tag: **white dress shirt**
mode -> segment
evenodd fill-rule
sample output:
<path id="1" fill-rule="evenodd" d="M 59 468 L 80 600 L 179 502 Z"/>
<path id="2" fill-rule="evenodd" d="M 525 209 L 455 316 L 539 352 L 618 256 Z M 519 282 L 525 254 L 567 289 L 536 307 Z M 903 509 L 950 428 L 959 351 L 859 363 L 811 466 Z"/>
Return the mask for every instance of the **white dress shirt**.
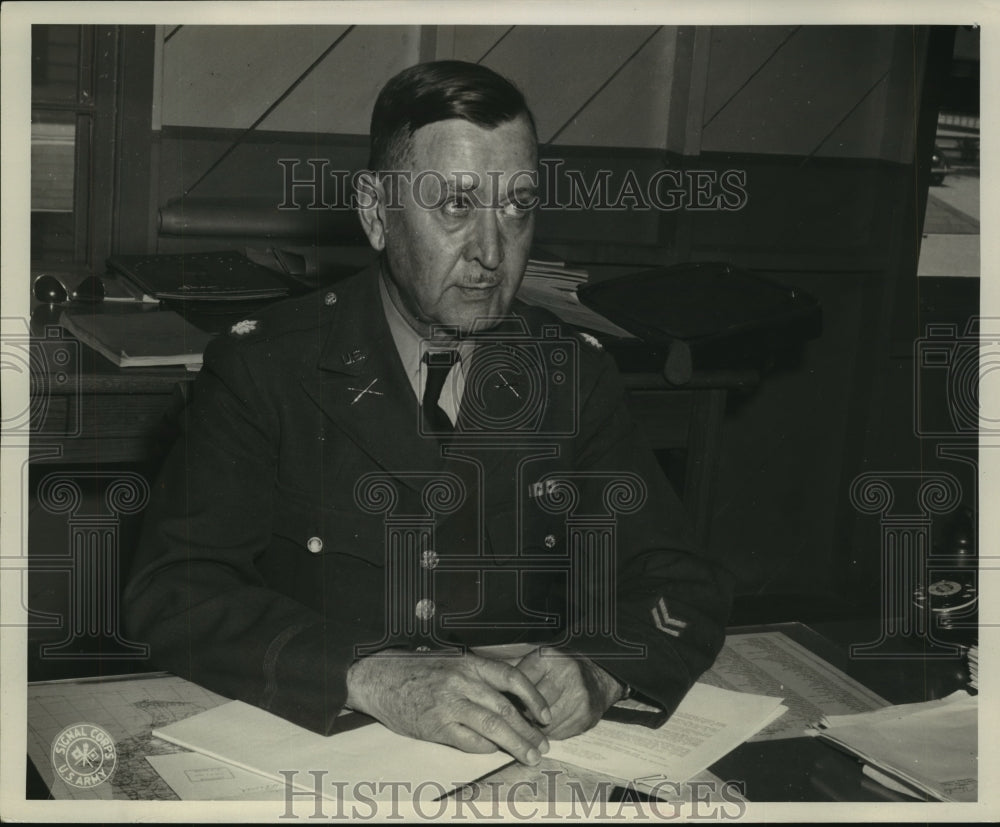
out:
<path id="1" fill-rule="evenodd" d="M 468 341 L 457 342 L 453 339 L 445 338 L 431 340 L 421 336 L 414 330 L 393 303 L 386 287 L 384 274 L 379 275 L 379 290 L 387 322 L 406 374 L 413 389 L 417 402 L 421 402 L 426 381 L 426 367 L 421 358 L 426 351 L 450 350 L 458 352 L 458 359 L 447 376 L 438 401 L 439 407 L 446 413 L 453 425 L 457 423 L 458 413 L 465 385 L 466 367 L 476 344 Z"/>

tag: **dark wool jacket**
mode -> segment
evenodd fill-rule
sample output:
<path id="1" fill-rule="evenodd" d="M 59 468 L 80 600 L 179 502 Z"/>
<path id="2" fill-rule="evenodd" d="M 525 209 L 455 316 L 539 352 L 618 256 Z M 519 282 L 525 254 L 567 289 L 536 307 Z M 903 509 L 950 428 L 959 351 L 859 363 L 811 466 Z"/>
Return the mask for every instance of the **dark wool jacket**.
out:
<path id="1" fill-rule="evenodd" d="M 515 303 L 511 318 L 485 335 L 466 369 L 466 385 L 457 432 L 449 441 L 424 433 L 413 390 L 405 375 L 380 302 L 375 267 L 329 289 L 274 305 L 211 342 L 182 423 L 183 430 L 154 490 L 124 606 L 130 638 L 150 642 L 156 664 L 227 696 L 252 703 L 319 733 L 332 733 L 346 698 L 345 672 L 358 656 L 392 646 L 421 651 L 514 641 L 548 642 L 586 655 L 668 713 L 720 649 L 730 598 L 714 567 L 698 555 L 679 502 L 628 416 L 617 368 L 592 337 L 575 333 L 545 311 Z"/>

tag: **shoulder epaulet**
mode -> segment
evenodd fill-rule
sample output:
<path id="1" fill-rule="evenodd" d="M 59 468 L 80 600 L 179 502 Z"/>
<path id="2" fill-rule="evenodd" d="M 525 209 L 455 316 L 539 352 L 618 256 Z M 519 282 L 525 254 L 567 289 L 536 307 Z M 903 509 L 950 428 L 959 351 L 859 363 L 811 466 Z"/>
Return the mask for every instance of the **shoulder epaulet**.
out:
<path id="1" fill-rule="evenodd" d="M 242 337 L 254 332 L 258 329 L 259 323 L 259 319 L 244 319 L 232 325 L 229 332 L 233 336 Z"/>
<path id="2" fill-rule="evenodd" d="M 576 335 L 589 349 L 600 352 L 604 350 L 603 344 L 592 334 L 581 331 L 571 324 L 565 322 L 556 315 L 546 308 L 526 304 L 519 301 L 514 304 L 514 312 L 526 319 L 533 330 L 540 329 L 542 325 L 557 325 L 567 335 Z"/>
<path id="3" fill-rule="evenodd" d="M 312 292 L 307 295 L 275 302 L 262 309 L 255 315 L 236 322 L 228 329 L 229 337 L 240 339 L 251 339 L 270 338 L 319 326 L 329 321 L 329 311 L 333 310 L 338 302 L 338 292 L 328 289 Z"/>

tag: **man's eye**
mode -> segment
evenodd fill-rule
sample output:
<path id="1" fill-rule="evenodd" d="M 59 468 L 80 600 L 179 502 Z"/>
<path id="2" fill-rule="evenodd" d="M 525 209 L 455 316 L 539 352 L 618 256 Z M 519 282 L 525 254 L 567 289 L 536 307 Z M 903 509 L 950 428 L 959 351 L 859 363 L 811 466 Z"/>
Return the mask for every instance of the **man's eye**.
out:
<path id="1" fill-rule="evenodd" d="M 533 199 L 525 199 L 523 200 L 514 200 L 509 202 L 502 207 L 502 212 L 505 217 L 516 219 L 522 219 L 528 216 L 536 204 Z"/>
<path id="2" fill-rule="evenodd" d="M 445 213 L 452 216 L 463 216 L 468 214 L 472 206 L 471 202 L 467 197 L 461 196 L 456 196 L 445 201 L 442 208 Z"/>

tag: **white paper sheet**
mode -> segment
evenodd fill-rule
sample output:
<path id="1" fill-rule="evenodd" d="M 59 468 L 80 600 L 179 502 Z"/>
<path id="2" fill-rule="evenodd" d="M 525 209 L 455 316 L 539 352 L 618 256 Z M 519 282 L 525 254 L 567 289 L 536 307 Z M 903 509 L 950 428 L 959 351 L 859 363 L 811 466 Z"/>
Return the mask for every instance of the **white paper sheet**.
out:
<path id="1" fill-rule="evenodd" d="M 203 800 L 284 801 L 286 794 L 284 784 L 195 752 L 183 752 L 171 754 L 147 756 L 147 760 L 159 775 L 182 800 Z"/>
<path id="2" fill-rule="evenodd" d="M 830 727 L 810 733 L 842 746 L 876 769 L 902 780 L 942 801 L 976 801 L 978 797 L 978 751 L 977 722 L 978 698 L 961 691 L 940 700 L 885 708 L 869 714 L 832 717 L 825 722 Z"/>
<path id="3" fill-rule="evenodd" d="M 403 795 L 422 789 L 424 798 L 435 790 L 445 791 L 493 772 L 513 760 L 505 753 L 471 754 L 447 746 L 416 740 L 399 735 L 377 723 L 327 737 L 306 730 L 256 707 L 236 700 L 153 732 L 155 736 L 277 781 L 288 779 L 299 789 L 311 792 L 316 788 L 315 773 L 321 773 L 323 796 L 332 800 L 350 797 L 355 789 L 361 789 L 363 795 L 376 800 Z M 281 770 L 294 771 L 293 775 L 282 775 Z"/>
<path id="4" fill-rule="evenodd" d="M 548 757 L 627 780 L 659 778 L 681 783 L 707 768 L 784 712 L 780 698 L 733 692 L 697 682 L 667 722 L 656 729 L 602 720 L 590 731 L 563 741 L 552 741 Z"/>

